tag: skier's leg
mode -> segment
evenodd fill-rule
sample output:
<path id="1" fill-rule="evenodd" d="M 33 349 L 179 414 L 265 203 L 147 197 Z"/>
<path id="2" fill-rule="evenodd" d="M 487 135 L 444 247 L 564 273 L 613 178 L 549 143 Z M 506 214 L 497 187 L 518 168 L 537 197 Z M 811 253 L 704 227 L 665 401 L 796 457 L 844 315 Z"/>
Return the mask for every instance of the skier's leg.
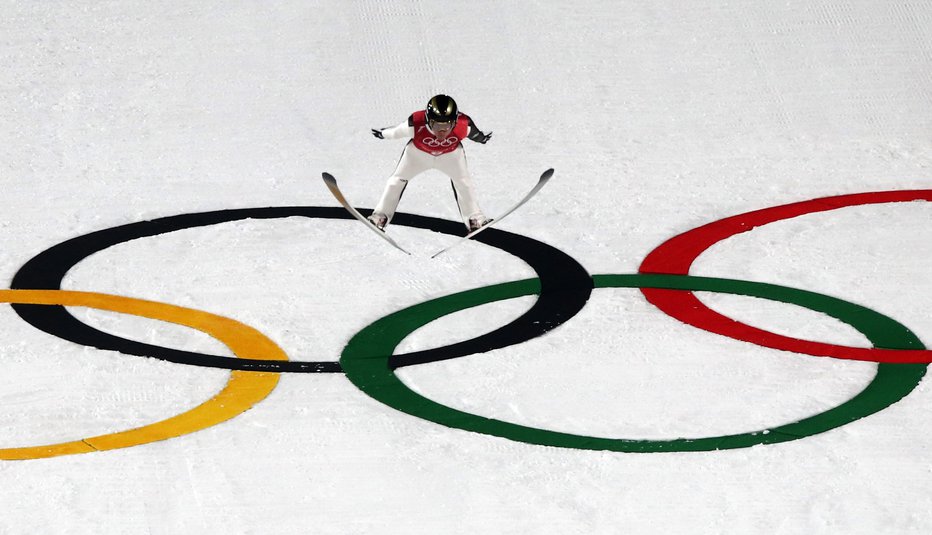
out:
<path id="1" fill-rule="evenodd" d="M 455 151 L 437 158 L 437 168 L 449 176 L 453 187 L 456 201 L 464 224 L 472 231 L 487 222 L 478 204 L 471 177 L 468 168 L 464 149 L 460 146 Z"/>
<path id="2" fill-rule="evenodd" d="M 423 153 L 409 143 L 404 150 L 395 170 L 388 180 L 384 189 L 382 195 L 369 219 L 375 224 L 381 228 L 391 221 L 409 180 L 424 171 L 427 166 Z"/>

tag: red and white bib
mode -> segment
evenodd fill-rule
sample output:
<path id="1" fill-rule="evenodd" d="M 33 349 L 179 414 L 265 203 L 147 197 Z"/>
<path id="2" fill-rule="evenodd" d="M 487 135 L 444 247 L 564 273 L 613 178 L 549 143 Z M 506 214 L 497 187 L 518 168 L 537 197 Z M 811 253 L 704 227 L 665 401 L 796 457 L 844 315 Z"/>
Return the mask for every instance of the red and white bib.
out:
<path id="1" fill-rule="evenodd" d="M 461 140 L 467 138 L 469 131 L 469 117 L 464 114 L 459 114 L 453 129 L 444 139 L 437 139 L 427 126 L 426 111 L 417 111 L 412 114 L 412 120 L 415 133 L 413 139 L 415 147 L 433 156 L 437 156 L 454 151 L 460 144 Z"/>

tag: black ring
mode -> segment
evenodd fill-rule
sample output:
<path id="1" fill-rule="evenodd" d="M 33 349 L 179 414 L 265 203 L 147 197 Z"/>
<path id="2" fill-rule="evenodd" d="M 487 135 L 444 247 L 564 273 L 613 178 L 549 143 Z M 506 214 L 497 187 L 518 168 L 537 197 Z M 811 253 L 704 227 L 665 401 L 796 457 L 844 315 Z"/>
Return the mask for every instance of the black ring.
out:
<path id="1" fill-rule="evenodd" d="M 438 348 L 393 356 L 390 364 L 394 367 L 445 360 L 501 348 L 526 341 L 539 336 L 567 321 L 581 310 L 591 295 L 593 284 L 591 277 L 580 264 L 560 250 L 530 238 L 493 228 L 477 236 L 476 240 L 505 251 L 521 259 L 532 267 L 541 281 L 541 292 L 535 304 L 519 318 L 489 333 L 469 340 Z M 26 262 L 15 275 L 11 284 L 11 289 L 60 289 L 65 274 L 83 259 L 112 246 L 132 240 L 179 230 L 247 219 L 272 219 L 299 216 L 321 219 L 353 219 L 342 207 L 268 207 L 225 210 L 172 216 L 109 228 L 73 238 L 47 249 Z M 234 370 L 304 373 L 325 372 L 343 372 L 339 362 L 315 362 L 243 359 L 178 350 L 125 339 L 96 329 L 80 321 L 60 305 L 30 305 L 16 304 L 12 307 L 22 319 L 44 332 L 82 345 L 185 364 Z M 425 229 L 463 237 L 465 230 L 461 223 L 432 217 L 400 213 L 393 218 L 393 224 Z"/>

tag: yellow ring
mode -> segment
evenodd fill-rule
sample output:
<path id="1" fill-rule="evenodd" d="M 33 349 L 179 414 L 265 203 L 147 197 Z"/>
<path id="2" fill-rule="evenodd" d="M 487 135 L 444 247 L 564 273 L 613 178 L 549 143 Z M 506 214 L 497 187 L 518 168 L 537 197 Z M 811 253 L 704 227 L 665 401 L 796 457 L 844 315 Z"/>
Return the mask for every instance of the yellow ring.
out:
<path id="1" fill-rule="evenodd" d="M 25 460 L 125 448 L 171 438 L 198 431 L 228 420 L 244 412 L 267 397 L 279 382 L 279 373 L 244 371 L 232 371 L 224 389 L 212 398 L 191 410 L 152 424 L 124 431 L 63 443 L 49 445 L 0 449 L 0 460 Z M 201 311 L 155 302 L 99 293 L 56 290 L 0 290 L 0 303 L 79 306 L 130 314 L 187 326 L 209 334 L 230 348 L 237 357 L 267 360 L 289 360 L 284 351 L 264 335 L 251 327 L 231 319 Z"/>

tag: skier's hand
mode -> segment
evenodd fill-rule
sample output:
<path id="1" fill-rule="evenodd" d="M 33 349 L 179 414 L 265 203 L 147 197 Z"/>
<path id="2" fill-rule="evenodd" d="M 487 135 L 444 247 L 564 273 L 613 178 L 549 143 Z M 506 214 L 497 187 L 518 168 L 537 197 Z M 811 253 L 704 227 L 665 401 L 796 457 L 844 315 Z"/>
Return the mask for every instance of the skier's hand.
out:
<path id="1" fill-rule="evenodd" d="M 490 139 L 492 135 L 492 132 L 489 132 L 489 133 L 481 135 L 474 140 L 478 143 L 483 144 L 487 143 Z"/>
<path id="2" fill-rule="evenodd" d="M 371 129 L 372 133 L 373 136 L 379 139 L 384 139 L 383 135 L 382 130 L 376 129 Z"/>

